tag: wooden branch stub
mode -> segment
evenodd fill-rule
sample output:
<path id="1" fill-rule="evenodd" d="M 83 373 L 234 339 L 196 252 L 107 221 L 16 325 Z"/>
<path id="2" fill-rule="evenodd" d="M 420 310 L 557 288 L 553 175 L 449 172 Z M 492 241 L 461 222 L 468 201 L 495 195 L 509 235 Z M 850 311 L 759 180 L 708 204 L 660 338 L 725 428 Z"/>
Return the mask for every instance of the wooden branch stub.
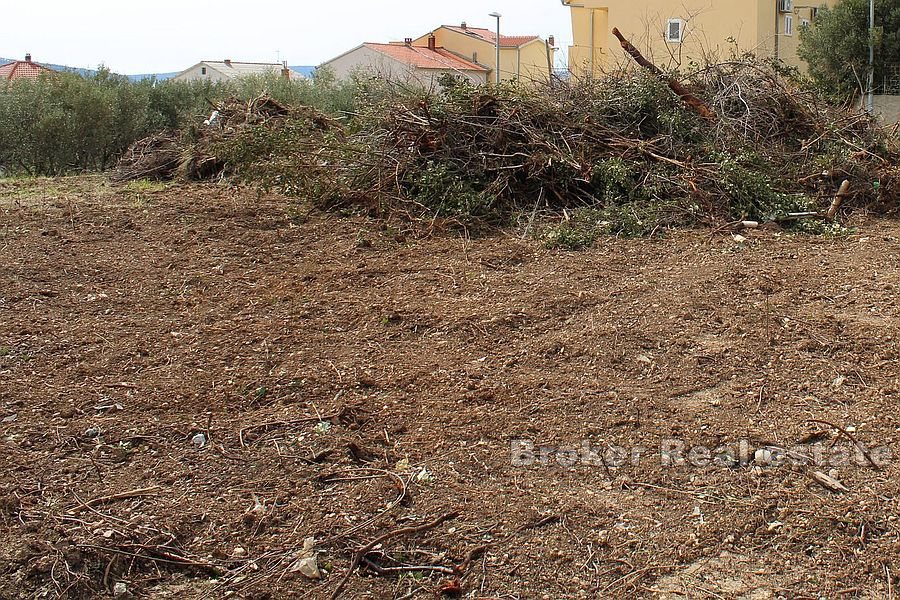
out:
<path id="1" fill-rule="evenodd" d="M 842 482 L 820 471 L 814 471 L 810 474 L 813 480 L 826 489 L 833 492 L 840 493 L 848 492 L 850 491 Z"/>
<path id="2" fill-rule="evenodd" d="M 850 184 L 849 180 L 844 180 L 841 185 L 834 199 L 826 213 L 826 222 L 833 222 L 840 207 L 843 201 L 848 194 Z"/>

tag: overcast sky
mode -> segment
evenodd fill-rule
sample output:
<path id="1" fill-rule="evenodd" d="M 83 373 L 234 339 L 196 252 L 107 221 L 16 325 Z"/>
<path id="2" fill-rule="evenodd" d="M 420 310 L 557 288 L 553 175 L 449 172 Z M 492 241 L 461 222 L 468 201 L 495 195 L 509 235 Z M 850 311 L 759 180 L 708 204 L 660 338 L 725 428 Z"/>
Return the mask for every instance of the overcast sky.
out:
<path id="1" fill-rule="evenodd" d="M 494 20 L 487 15 L 494 10 L 503 14 L 502 33 L 511 34 L 557 35 L 557 46 L 567 47 L 572 36 L 568 12 L 558 0 L 454 0 L 443 2 L 428 0 L 351 0 L 322 2 L 310 1 L 240 0 L 196 1 L 188 0 L 2 0 L 0 57 L 21 58 L 29 51 L 36 61 L 90 68 L 103 64 L 118 73 L 129 74 L 179 71 L 203 59 L 265 61 L 286 60 L 292 65 L 317 65 L 365 41 L 384 42 L 422 35 L 441 24 L 457 24 L 464 21 L 473 26 L 494 27 Z"/>

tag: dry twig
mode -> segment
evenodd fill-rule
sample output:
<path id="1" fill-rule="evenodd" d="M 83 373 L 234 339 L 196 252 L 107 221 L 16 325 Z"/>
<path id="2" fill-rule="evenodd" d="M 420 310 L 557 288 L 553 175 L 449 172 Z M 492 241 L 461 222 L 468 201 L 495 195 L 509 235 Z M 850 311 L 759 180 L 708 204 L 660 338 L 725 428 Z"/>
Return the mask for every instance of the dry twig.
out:
<path id="1" fill-rule="evenodd" d="M 82 502 L 77 506 L 66 511 L 70 514 L 77 514 L 83 510 L 115 501 L 155 495 L 161 488 L 157 487 L 149 487 L 118 493 L 93 499 L 88 501 Z"/>
<path id="2" fill-rule="evenodd" d="M 460 513 L 452 512 L 441 516 L 430 522 L 421 525 L 395 529 L 379 536 L 366 544 L 356 552 L 346 573 L 331 596 L 331 600 L 336 600 L 341 594 L 344 588 L 364 556 L 375 547 L 380 544 L 389 539 L 401 536 L 414 534 L 433 529 L 448 521 L 457 518 Z"/>

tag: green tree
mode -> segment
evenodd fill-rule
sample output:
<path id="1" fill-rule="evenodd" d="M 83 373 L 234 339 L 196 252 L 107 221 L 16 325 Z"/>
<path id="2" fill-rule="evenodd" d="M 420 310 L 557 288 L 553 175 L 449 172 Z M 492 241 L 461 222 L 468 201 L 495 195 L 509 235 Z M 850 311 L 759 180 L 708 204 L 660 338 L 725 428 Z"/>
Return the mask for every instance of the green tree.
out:
<path id="1" fill-rule="evenodd" d="M 808 63 L 810 76 L 820 85 L 835 95 L 844 96 L 865 91 L 868 71 L 869 35 L 869 0 L 840 0 L 832 7 L 819 10 L 814 24 L 801 30 L 799 56 Z M 900 65 L 900 2 L 896 0 L 876 0 L 875 5 L 876 14 L 874 35 L 875 49 L 875 85 L 876 93 L 883 88 L 888 67 L 892 65 Z"/>

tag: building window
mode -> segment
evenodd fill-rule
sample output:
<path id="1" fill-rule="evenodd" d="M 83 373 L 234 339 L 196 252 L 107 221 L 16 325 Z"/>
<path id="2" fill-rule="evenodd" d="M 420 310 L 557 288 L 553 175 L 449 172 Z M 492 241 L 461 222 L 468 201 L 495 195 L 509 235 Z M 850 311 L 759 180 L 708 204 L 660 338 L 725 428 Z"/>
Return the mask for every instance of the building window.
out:
<path id="1" fill-rule="evenodd" d="M 205 67 L 201 67 L 201 73 L 202 75 L 206 75 L 207 73 L 207 68 Z"/>
<path id="2" fill-rule="evenodd" d="M 793 36 L 793 15 L 786 15 L 784 19 L 784 34 L 787 36 Z"/>
<path id="3" fill-rule="evenodd" d="M 472 53 L 474 54 L 473 55 L 472 62 L 477 63 L 478 63 L 478 55 L 477 51 Z"/>
<path id="4" fill-rule="evenodd" d="M 809 27 L 811 24 L 810 20 L 803 18 L 802 18 L 800 23 L 801 29 Z"/>
<path id="5" fill-rule="evenodd" d="M 669 19 L 667 23 L 666 36 L 667 42 L 678 43 L 683 42 L 684 32 L 684 28 L 685 22 L 680 19 Z"/>

